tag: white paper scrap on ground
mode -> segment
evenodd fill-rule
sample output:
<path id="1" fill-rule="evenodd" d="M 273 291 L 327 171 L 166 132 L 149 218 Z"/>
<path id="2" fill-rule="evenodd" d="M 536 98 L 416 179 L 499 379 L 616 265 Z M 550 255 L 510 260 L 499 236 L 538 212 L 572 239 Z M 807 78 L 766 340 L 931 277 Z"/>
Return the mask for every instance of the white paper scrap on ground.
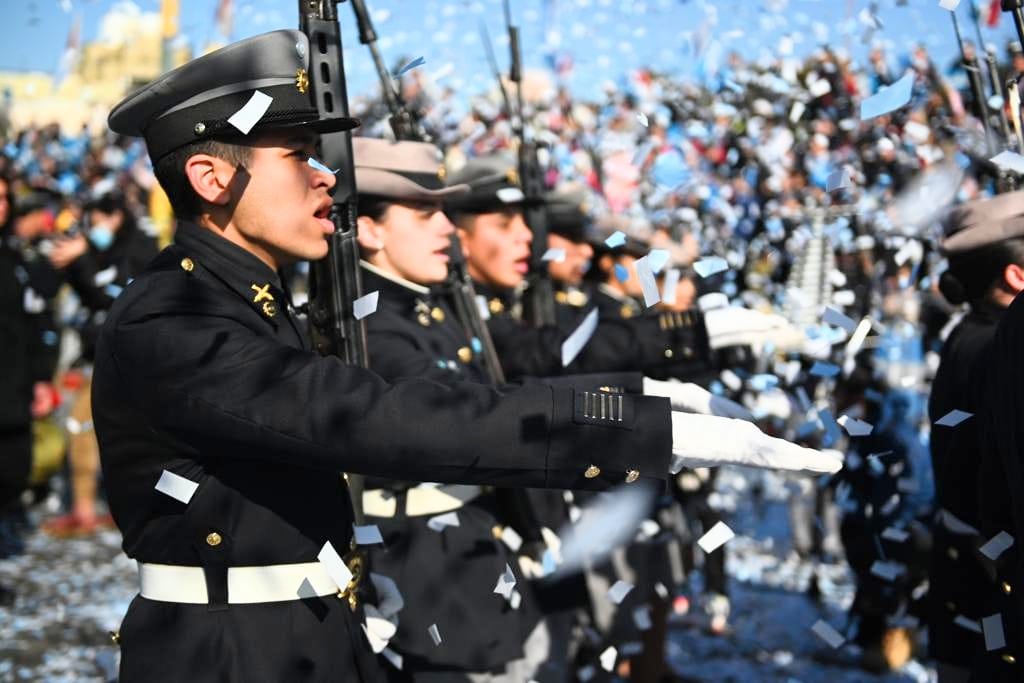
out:
<path id="1" fill-rule="evenodd" d="M 329 541 L 327 541 L 318 554 L 317 558 L 324 567 L 331 578 L 340 589 L 344 590 L 349 584 L 353 577 L 351 572 L 348 567 Z"/>
<path id="2" fill-rule="evenodd" d="M 709 554 L 717 549 L 735 536 L 734 532 L 723 522 L 719 521 L 698 540 L 698 544 L 704 552 Z"/>
<path id="3" fill-rule="evenodd" d="M 156 490 L 177 500 L 187 505 L 198 487 L 198 483 L 166 470 L 163 470 L 159 479 L 155 487 Z"/>
<path id="4" fill-rule="evenodd" d="M 361 320 L 376 311 L 378 303 L 379 291 L 373 291 L 357 299 L 353 303 L 353 315 L 357 320 Z"/>
<path id="5" fill-rule="evenodd" d="M 245 135 L 248 135 L 252 128 L 257 124 L 267 111 L 273 100 L 273 98 L 258 90 L 256 90 L 244 106 L 233 114 L 228 120 L 228 123 L 235 127 Z"/>
<path id="6" fill-rule="evenodd" d="M 935 422 L 935 425 L 950 427 L 955 427 L 967 419 L 973 416 L 973 413 L 954 409 Z"/>
<path id="7" fill-rule="evenodd" d="M 427 527 L 435 531 L 440 532 L 446 527 L 451 526 L 456 527 L 460 526 L 459 518 L 455 511 L 451 511 L 443 514 L 432 517 L 427 521 Z"/>
<path id="8" fill-rule="evenodd" d="M 563 343 L 561 348 L 562 356 L 562 366 L 567 366 L 574 360 L 590 339 L 596 329 L 598 322 L 598 312 L 596 308 L 588 314 L 581 323 L 569 336 Z"/>
<path id="9" fill-rule="evenodd" d="M 560 263 L 565 261 L 566 255 L 565 249 L 559 248 L 549 248 L 542 257 L 542 261 L 547 261 Z"/>
<path id="10" fill-rule="evenodd" d="M 501 595 L 507 600 L 511 598 L 512 592 L 516 584 L 516 580 L 510 566 L 506 563 L 506 569 L 504 573 L 498 577 L 497 584 L 493 592 Z"/>
<path id="11" fill-rule="evenodd" d="M 811 629 L 813 633 L 823 640 L 827 644 L 834 649 L 842 646 L 845 642 L 845 637 L 826 621 L 819 619 L 814 624 Z"/>
<path id="12" fill-rule="evenodd" d="M 1005 531 L 1001 531 L 985 543 L 979 550 L 984 555 L 991 560 L 994 561 L 1004 552 L 1014 544 L 1014 538 Z"/>
<path id="13" fill-rule="evenodd" d="M 433 641 L 435 646 L 439 646 L 442 641 L 438 628 L 436 624 L 432 624 L 428 629 L 428 633 Z"/>
<path id="14" fill-rule="evenodd" d="M 617 651 L 615 647 L 610 646 L 603 651 L 599 657 L 599 659 L 602 669 L 608 672 L 611 672 L 614 666 L 617 656 Z"/>
<path id="15" fill-rule="evenodd" d="M 364 545 L 383 544 L 383 539 L 378 526 L 373 524 L 363 526 L 353 525 L 355 541 L 357 545 Z"/>
<path id="16" fill-rule="evenodd" d="M 1006 643 L 1001 616 L 1002 615 L 998 613 L 981 619 L 981 624 L 985 642 L 986 650 L 991 651 L 1005 647 Z"/>
<path id="17" fill-rule="evenodd" d="M 621 580 L 617 580 L 608 591 L 607 596 L 612 603 L 617 605 L 620 604 L 627 594 L 632 590 L 634 586 L 627 582 Z"/>

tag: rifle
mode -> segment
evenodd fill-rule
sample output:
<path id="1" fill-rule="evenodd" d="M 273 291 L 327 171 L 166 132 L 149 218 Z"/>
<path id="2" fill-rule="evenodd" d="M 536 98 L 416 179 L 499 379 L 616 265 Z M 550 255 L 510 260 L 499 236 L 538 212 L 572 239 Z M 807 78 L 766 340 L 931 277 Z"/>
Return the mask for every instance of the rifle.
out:
<path id="1" fill-rule="evenodd" d="M 453 232 L 450 251 L 450 261 L 446 285 L 453 298 L 456 315 L 464 327 L 467 336 L 480 343 L 484 366 L 493 384 L 505 385 L 505 377 L 488 329 L 481 316 L 473 283 L 468 272 L 458 235 Z M 351 0 L 357 23 L 361 42 L 369 47 L 380 80 L 382 95 L 390 113 L 389 123 L 397 140 L 429 141 L 425 132 L 411 113 L 407 109 L 399 91 L 395 88 L 376 43 L 377 37 L 368 12 L 363 0 Z"/>
<path id="2" fill-rule="evenodd" d="M 961 55 L 961 61 L 969 82 L 976 105 L 976 113 L 983 126 L 989 154 L 994 154 L 993 144 L 984 89 L 977 57 L 972 60 L 968 60 L 962 38 L 956 13 L 952 10 L 950 14 Z M 981 49 L 980 45 L 977 49 Z"/>
<path id="3" fill-rule="evenodd" d="M 545 212 L 542 202 L 544 187 L 535 144 L 526 138 L 522 90 L 521 56 L 518 27 L 512 24 L 509 0 L 503 0 L 506 25 L 509 37 L 510 59 L 509 80 L 516 84 L 516 112 L 507 112 L 518 140 L 518 171 L 522 190 L 525 196 L 524 217 L 533 235 L 531 246 L 530 270 L 527 279 L 527 287 L 524 297 L 524 319 L 536 327 L 556 324 L 555 309 L 552 283 L 543 256 L 547 250 L 547 229 Z"/>
<path id="4" fill-rule="evenodd" d="M 353 302 L 362 295 L 357 236 L 356 207 L 357 200 L 350 133 L 346 131 L 321 135 L 321 160 L 331 168 L 339 170 L 329 217 L 335 230 L 328 238 L 327 257 L 311 263 L 308 311 L 311 335 L 316 349 L 321 355 L 337 355 L 347 364 L 367 368 L 368 360 L 365 327 L 354 315 Z M 300 29 L 309 39 L 309 84 L 321 119 L 349 116 L 340 29 L 335 6 L 339 0 L 299 0 Z M 362 521 L 362 477 L 346 475 L 357 524 Z"/>

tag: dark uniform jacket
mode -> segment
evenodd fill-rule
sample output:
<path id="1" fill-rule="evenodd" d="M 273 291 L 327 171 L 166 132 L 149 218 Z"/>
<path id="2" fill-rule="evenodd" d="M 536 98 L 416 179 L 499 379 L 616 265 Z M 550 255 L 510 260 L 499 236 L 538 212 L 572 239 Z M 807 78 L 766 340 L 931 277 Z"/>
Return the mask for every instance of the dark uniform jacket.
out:
<path id="1" fill-rule="evenodd" d="M 121 630 L 122 680 L 298 681 L 372 679 L 378 670 L 360 631 L 361 614 L 334 597 L 248 605 L 228 604 L 227 567 L 312 562 L 326 541 L 342 551 L 350 546 L 353 517 L 341 471 L 385 478 L 453 483 L 594 489 L 621 482 L 626 469 L 638 468 L 642 478 L 663 479 L 672 451 L 668 401 L 624 396 L 621 421 L 586 417 L 583 391 L 540 385 L 501 391 L 477 384 L 410 380 L 389 384 L 374 373 L 312 354 L 288 311 L 276 274 L 255 257 L 203 228 L 181 222 L 174 245 L 165 250 L 115 301 L 98 342 L 93 387 L 94 418 L 112 513 L 123 534 L 125 554 L 142 562 L 203 567 L 210 605 L 190 605 L 135 598 Z M 187 506 L 153 490 L 164 468 L 199 484 Z M 602 469 L 600 477 L 583 476 L 591 462 Z"/>
<path id="2" fill-rule="evenodd" d="M 976 621 L 984 616 L 984 597 L 992 590 L 992 583 L 977 548 L 987 540 L 969 530 L 979 528 L 977 479 L 979 475 L 978 460 L 978 420 L 970 419 L 952 428 L 933 425 L 937 421 L 954 409 L 975 413 L 976 409 L 970 400 L 971 378 L 993 337 L 1004 309 L 988 304 L 973 308 L 952 331 L 943 345 L 940 364 L 933 382 L 929 403 L 929 419 L 933 423 L 930 441 L 938 514 L 934 525 L 929 574 L 929 652 L 935 659 L 968 668 L 984 644 L 981 635 L 957 625 L 954 620 L 960 615 Z"/>

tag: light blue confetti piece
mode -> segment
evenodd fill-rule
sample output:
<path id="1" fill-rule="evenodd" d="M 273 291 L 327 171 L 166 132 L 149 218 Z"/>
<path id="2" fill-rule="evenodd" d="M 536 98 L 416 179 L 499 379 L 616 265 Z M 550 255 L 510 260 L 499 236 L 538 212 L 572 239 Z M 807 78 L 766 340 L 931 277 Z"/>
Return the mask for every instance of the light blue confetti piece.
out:
<path id="1" fill-rule="evenodd" d="M 669 259 L 669 253 L 667 250 L 659 249 L 652 249 L 648 255 L 648 262 L 653 273 L 658 274 L 664 267 Z"/>
<path id="2" fill-rule="evenodd" d="M 614 269 L 616 278 L 621 282 L 625 282 L 630 278 L 628 269 L 624 266 L 620 264 L 615 264 Z"/>
<path id="3" fill-rule="evenodd" d="M 479 338 L 473 337 L 471 340 L 471 347 L 474 353 L 478 354 L 482 353 L 482 344 Z"/>
<path id="4" fill-rule="evenodd" d="M 425 64 L 425 58 L 421 56 L 410 62 L 394 73 L 394 78 L 398 78 L 413 69 Z"/>
<path id="5" fill-rule="evenodd" d="M 973 413 L 954 409 L 935 422 L 935 425 L 950 427 L 955 427 L 967 419 L 973 416 Z"/>
<path id="6" fill-rule="evenodd" d="M 822 443 L 826 447 L 830 446 L 838 441 L 842 434 L 841 430 L 832 413 L 829 409 L 820 409 L 817 413 L 825 431 L 825 438 Z"/>
<path id="7" fill-rule="evenodd" d="M 313 157 L 309 157 L 307 162 L 309 166 L 310 166 L 316 170 L 324 172 L 332 175 L 337 173 L 338 171 L 331 169 L 321 162 Z"/>
<path id="8" fill-rule="evenodd" d="M 712 256 L 698 261 L 693 264 L 693 268 L 702 278 L 706 278 L 714 274 L 728 270 L 728 264 L 723 258 L 716 256 Z"/>
<path id="9" fill-rule="evenodd" d="M 114 283 L 110 283 L 104 287 L 104 292 L 112 298 L 117 298 L 124 289 L 120 286 Z"/>
<path id="10" fill-rule="evenodd" d="M 962 152 L 957 152 L 955 156 L 955 160 L 957 165 L 962 169 L 966 169 L 972 164 L 971 159 L 967 155 Z"/>
<path id="11" fill-rule="evenodd" d="M 353 315 L 357 320 L 361 320 L 376 311 L 378 303 L 379 291 L 373 291 L 357 299 L 353 303 Z"/>
<path id="12" fill-rule="evenodd" d="M 646 256 L 635 261 L 635 269 L 642 288 L 645 306 L 649 307 L 658 303 L 661 299 L 655 275 L 650 263 L 651 255 Z"/>
<path id="13" fill-rule="evenodd" d="M 748 380 L 748 384 L 753 391 L 763 392 L 778 386 L 779 382 L 778 377 L 772 374 L 763 373 L 751 376 Z"/>
<path id="14" fill-rule="evenodd" d="M 819 361 L 816 361 L 809 372 L 812 375 L 827 378 L 834 377 L 839 373 L 840 369 L 838 365 L 831 363 Z"/>
<path id="15" fill-rule="evenodd" d="M 914 71 L 908 71 L 902 78 L 890 86 L 883 88 L 877 93 L 861 102 L 860 113 L 861 120 L 868 120 L 888 113 L 903 107 L 910 101 L 914 79 Z"/>
<path id="16" fill-rule="evenodd" d="M 19 147 L 13 143 L 7 143 L 3 150 L 5 155 L 12 158 L 17 157 L 19 153 Z"/>
<path id="17" fill-rule="evenodd" d="M 618 247 L 624 245 L 626 240 L 626 235 L 621 231 L 616 231 L 605 240 L 605 244 L 610 248 Z"/>
<path id="18" fill-rule="evenodd" d="M 565 261 L 566 255 L 566 250 L 561 248 L 549 248 L 542 257 L 542 261 L 560 263 Z"/>

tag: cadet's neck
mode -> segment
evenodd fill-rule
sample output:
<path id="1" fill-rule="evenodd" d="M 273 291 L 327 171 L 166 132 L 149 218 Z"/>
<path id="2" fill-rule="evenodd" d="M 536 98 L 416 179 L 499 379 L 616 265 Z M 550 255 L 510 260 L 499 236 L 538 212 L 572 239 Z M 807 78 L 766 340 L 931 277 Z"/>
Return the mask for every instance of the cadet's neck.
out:
<path id="1" fill-rule="evenodd" d="M 263 262 L 275 272 L 286 263 L 271 250 L 257 241 L 249 238 L 236 227 L 233 222 L 229 221 L 223 225 L 219 225 L 207 214 L 203 214 L 194 220 L 197 225 L 214 233 L 247 251 Z"/>

